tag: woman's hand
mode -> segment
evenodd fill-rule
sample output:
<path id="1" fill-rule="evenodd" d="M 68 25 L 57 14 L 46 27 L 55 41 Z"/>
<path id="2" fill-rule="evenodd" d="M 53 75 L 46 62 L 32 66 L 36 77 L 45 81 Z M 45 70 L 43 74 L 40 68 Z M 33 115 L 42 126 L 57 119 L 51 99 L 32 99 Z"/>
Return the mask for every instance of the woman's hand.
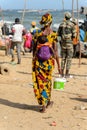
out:
<path id="1" fill-rule="evenodd" d="M 31 60 L 35 60 L 35 56 L 31 58 L 33 59 Z"/>

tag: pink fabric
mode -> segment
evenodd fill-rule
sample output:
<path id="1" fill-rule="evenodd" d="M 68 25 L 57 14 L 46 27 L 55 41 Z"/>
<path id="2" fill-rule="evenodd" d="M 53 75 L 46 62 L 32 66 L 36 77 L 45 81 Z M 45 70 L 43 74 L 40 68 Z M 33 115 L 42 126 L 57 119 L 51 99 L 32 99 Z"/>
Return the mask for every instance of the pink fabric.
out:
<path id="1" fill-rule="evenodd" d="M 0 46 L 7 46 L 5 45 L 9 43 L 9 38 L 4 38 L 6 39 L 0 39 Z"/>
<path id="2" fill-rule="evenodd" d="M 25 40 L 24 47 L 29 48 L 31 47 L 32 37 L 31 33 L 28 33 L 24 36 Z"/>

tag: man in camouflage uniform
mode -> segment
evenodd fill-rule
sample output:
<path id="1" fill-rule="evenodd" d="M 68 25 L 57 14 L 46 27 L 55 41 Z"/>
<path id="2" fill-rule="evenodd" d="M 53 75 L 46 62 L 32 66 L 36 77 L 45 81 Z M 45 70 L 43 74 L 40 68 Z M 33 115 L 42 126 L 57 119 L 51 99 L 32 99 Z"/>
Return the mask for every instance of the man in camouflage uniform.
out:
<path id="1" fill-rule="evenodd" d="M 74 28 L 74 24 L 70 21 L 71 15 L 71 13 L 70 12 L 66 12 L 65 15 L 64 21 L 61 23 L 58 29 L 58 36 L 62 37 L 61 38 L 61 59 L 62 57 L 61 62 L 61 66 L 62 76 L 64 76 L 64 71 L 65 65 L 66 63 L 66 73 L 65 73 L 67 78 L 68 76 L 69 78 L 69 72 L 71 65 L 71 63 L 73 55 L 73 38 L 77 37 L 76 36 L 76 29 Z"/>

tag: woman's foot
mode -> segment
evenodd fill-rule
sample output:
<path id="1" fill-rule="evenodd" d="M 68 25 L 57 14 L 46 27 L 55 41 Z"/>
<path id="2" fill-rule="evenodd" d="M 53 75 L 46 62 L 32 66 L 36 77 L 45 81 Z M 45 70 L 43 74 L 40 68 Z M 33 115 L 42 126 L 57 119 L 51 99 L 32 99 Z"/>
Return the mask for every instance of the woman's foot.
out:
<path id="1" fill-rule="evenodd" d="M 43 113 L 47 112 L 46 111 L 46 106 L 42 106 L 42 108 L 40 108 L 40 112 Z"/>
<path id="2" fill-rule="evenodd" d="M 52 101 L 48 101 L 46 108 L 51 107 L 52 107 L 54 102 Z"/>

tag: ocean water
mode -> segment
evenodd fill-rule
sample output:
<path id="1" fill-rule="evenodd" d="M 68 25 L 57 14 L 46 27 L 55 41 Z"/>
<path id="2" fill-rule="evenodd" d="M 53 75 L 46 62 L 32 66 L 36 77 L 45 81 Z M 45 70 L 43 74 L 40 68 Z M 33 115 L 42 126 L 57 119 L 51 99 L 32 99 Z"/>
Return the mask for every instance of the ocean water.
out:
<path id="1" fill-rule="evenodd" d="M 0 20 L 3 20 L 4 22 L 8 21 L 14 23 L 15 18 L 17 18 L 17 17 L 21 19 L 22 20 L 23 18 L 23 24 L 27 30 L 29 30 L 31 26 L 31 22 L 34 21 L 36 21 L 38 27 L 40 27 L 39 21 L 41 20 L 42 15 L 46 13 L 47 12 L 51 13 L 53 17 L 52 28 L 56 31 L 59 24 L 60 23 L 61 23 L 64 17 L 64 13 L 68 10 L 63 11 L 55 10 L 43 10 L 41 11 L 37 10 L 39 11 L 25 12 L 24 17 L 23 16 L 23 12 L 21 12 L 18 10 L 7 10 L 5 11 L 0 12 Z M 79 15 L 79 19 L 85 19 L 85 16 L 80 14 Z M 76 19 L 78 16 L 78 15 L 75 11 L 74 16 Z"/>

